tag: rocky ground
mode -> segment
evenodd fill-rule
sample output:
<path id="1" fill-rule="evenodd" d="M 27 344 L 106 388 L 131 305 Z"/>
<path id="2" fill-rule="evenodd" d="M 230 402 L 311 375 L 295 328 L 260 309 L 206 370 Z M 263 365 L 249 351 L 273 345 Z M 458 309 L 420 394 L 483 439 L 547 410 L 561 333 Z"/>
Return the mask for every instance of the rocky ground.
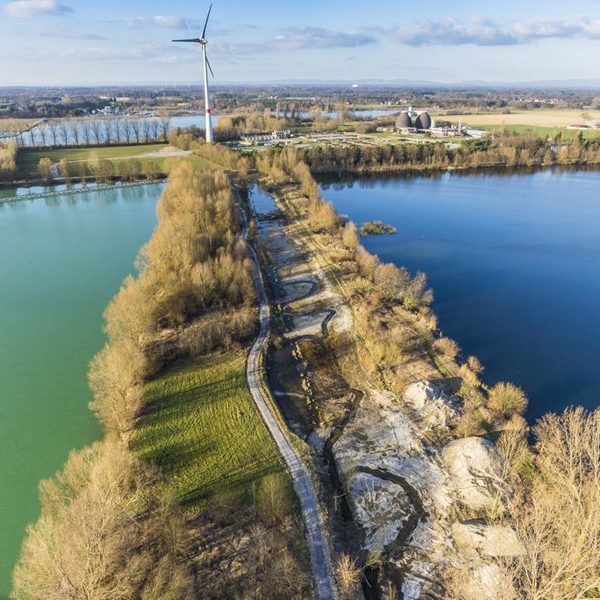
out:
<path id="1" fill-rule="evenodd" d="M 353 322 L 352 311 L 322 269 L 313 246 L 302 244 L 296 231 L 280 217 L 267 219 L 259 221 L 259 237 L 271 260 L 273 299 L 279 310 L 281 334 L 290 351 L 270 366 L 278 373 L 270 382 L 286 417 L 294 415 L 293 427 L 326 459 L 334 460 L 348 508 L 360 533 L 360 559 L 381 561 L 379 594 L 370 597 L 387 597 L 393 588 L 406 599 L 447 597 L 452 592 L 447 589 L 444 573 L 451 563 L 465 572 L 456 594 L 468 600 L 504 598 L 511 585 L 502 579 L 494 560 L 519 553 L 519 546 L 512 530 L 487 524 L 486 517 L 496 498 L 499 475 L 498 458 L 493 444 L 480 438 L 453 439 L 449 428 L 461 410 L 462 400 L 456 395 L 457 381 L 441 379 L 431 364 L 422 364 L 410 372 L 427 377 L 412 381 L 399 397 L 386 390 L 374 388 L 371 382 L 361 384 L 357 372 L 349 373 L 348 361 L 335 360 L 327 339 L 352 336 Z"/>

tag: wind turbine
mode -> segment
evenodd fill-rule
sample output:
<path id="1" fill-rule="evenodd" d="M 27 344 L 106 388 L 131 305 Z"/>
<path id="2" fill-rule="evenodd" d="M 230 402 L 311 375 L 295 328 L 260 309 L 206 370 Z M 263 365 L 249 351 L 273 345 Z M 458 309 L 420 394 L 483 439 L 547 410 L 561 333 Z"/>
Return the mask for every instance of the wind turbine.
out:
<path id="1" fill-rule="evenodd" d="M 209 70 L 214 79 L 214 74 L 207 57 L 206 47 L 208 42 L 205 36 L 210 15 L 212 8 L 212 4 L 211 4 L 208 11 L 201 37 L 192 39 L 184 39 L 172 40 L 173 42 L 194 43 L 199 43 L 202 47 L 204 80 L 205 111 L 206 133 L 206 143 L 213 143 L 213 135 L 211 117 L 211 112 L 209 96 L 208 79 L 208 72 Z"/>

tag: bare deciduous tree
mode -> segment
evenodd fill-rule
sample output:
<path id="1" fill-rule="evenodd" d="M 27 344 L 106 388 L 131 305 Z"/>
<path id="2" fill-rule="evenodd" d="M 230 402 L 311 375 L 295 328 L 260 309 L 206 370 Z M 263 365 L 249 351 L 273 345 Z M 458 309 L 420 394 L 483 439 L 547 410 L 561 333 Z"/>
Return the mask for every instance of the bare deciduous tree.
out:
<path id="1" fill-rule="evenodd" d="M 161 118 L 160 121 L 160 127 L 161 137 L 162 141 L 167 142 L 169 130 L 170 130 L 170 124 L 171 120 L 168 118 Z"/>
<path id="2" fill-rule="evenodd" d="M 82 132 L 84 141 L 86 145 L 90 145 L 92 138 L 92 124 L 90 119 L 85 119 L 82 123 Z"/>
<path id="3" fill-rule="evenodd" d="M 52 165 L 51 161 L 48 157 L 44 157 L 39 160 L 38 165 L 38 173 L 42 179 L 47 180 L 45 181 L 50 181 L 52 177 Z"/>
<path id="4" fill-rule="evenodd" d="M 131 456 L 123 443 L 105 441 L 78 452 L 72 452 L 64 469 L 54 479 L 43 482 L 40 487 L 42 513 L 37 523 L 29 527 L 20 558 L 15 570 L 13 597 L 17 600 L 84 598 L 91 600 L 106 600 L 118 598 L 192 598 L 194 582 L 191 568 L 178 548 L 186 549 L 188 545 L 178 512 L 156 495 L 156 474 Z M 151 596 L 158 588 L 160 596 Z"/>
<path id="5" fill-rule="evenodd" d="M 534 451 L 532 473 L 519 485 L 515 485 L 506 516 L 507 523 L 514 527 L 524 548 L 522 555 L 504 565 L 507 572 L 511 575 L 520 598 L 530 600 L 546 600 L 579 599 L 597 597 L 600 590 L 600 409 L 590 413 L 580 407 L 566 410 L 562 415 L 546 415 L 535 428 L 536 441 Z"/>
<path id="6" fill-rule="evenodd" d="M 133 118 L 129 120 L 129 122 L 133 136 L 135 137 L 135 141 L 140 144 L 141 126 L 141 120 L 138 118 Z"/>
<path id="7" fill-rule="evenodd" d="M 93 140 L 96 144 L 100 144 L 102 133 L 102 121 L 98 119 L 94 119 L 89 122 Z"/>

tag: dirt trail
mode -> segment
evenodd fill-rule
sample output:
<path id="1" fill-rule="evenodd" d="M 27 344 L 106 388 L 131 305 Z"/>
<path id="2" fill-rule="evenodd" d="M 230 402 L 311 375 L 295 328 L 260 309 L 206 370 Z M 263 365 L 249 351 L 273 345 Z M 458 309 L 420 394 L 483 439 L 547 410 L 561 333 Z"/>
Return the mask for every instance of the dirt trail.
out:
<path id="1" fill-rule="evenodd" d="M 265 394 L 264 370 L 262 364 L 262 358 L 267 346 L 270 332 L 270 307 L 265 289 L 258 256 L 251 244 L 248 244 L 248 251 L 256 267 L 255 281 L 259 299 L 259 311 L 260 329 L 259 334 L 250 352 L 247 363 L 247 383 L 260 414 L 275 442 L 286 464 L 291 476 L 294 488 L 298 497 L 305 526 L 307 542 L 311 559 L 315 596 L 319 600 L 331 600 L 337 597 L 328 542 L 325 537 L 318 499 L 308 471 L 276 417 Z M 245 224 L 243 236 L 247 239 L 247 219 L 243 208 L 241 211 Z"/>

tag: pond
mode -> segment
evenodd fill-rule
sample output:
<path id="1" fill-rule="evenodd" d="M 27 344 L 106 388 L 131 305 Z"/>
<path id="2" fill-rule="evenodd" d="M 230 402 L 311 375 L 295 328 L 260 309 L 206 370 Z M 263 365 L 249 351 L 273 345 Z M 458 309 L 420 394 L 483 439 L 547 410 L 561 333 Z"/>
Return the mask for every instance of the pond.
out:
<path id="1" fill-rule="evenodd" d="M 357 109 L 355 110 L 349 110 L 348 113 L 350 117 L 358 119 L 376 119 L 382 117 L 391 117 L 396 115 L 401 111 L 394 109 Z M 340 118 L 341 114 L 339 111 L 316 111 L 312 112 L 304 111 L 300 111 L 293 114 L 298 118 L 302 120 L 311 120 L 317 118 L 336 119 Z M 291 111 L 275 111 L 274 115 L 278 117 L 285 117 L 289 118 L 293 115 Z"/>
<path id="2" fill-rule="evenodd" d="M 126 275 L 133 271 L 133 263 L 138 250 L 149 238 L 156 223 L 155 208 L 163 185 L 149 185 L 99 191 L 87 191 L 44 199 L 0 203 L 0 457 L 0 532 L 0 598 L 6 598 L 10 590 L 12 570 L 28 523 L 35 521 L 39 512 L 38 481 L 52 475 L 63 465 L 71 449 L 82 447 L 100 437 L 100 427 L 87 406 L 91 398 L 87 385 L 87 365 L 103 344 L 102 315 L 104 309 Z"/>
<path id="3" fill-rule="evenodd" d="M 485 366 L 485 382 L 510 381 L 522 386 L 530 400 L 527 418 L 532 420 L 549 411 L 559 411 L 570 405 L 598 406 L 600 399 L 600 205 L 600 172 L 548 170 L 534 173 L 480 174 L 444 174 L 439 176 L 358 178 L 346 183 L 321 181 L 323 197 L 333 202 L 338 212 L 347 215 L 358 224 L 368 220 L 379 220 L 397 227 L 397 234 L 363 238 L 364 246 L 383 260 L 405 266 L 413 272 L 424 270 L 435 293 L 434 309 L 444 334 L 457 340 L 465 355 L 476 354 Z"/>
<path id="4" fill-rule="evenodd" d="M 185 128 L 193 126 L 204 129 L 206 123 L 204 113 L 196 113 L 169 117 L 156 117 L 151 115 L 141 118 L 133 118 L 117 116 L 98 118 L 78 118 L 53 121 L 43 121 L 19 135 L 10 134 L 2 130 L 2 120 L 0 120 L 0 140 L 7 139 L 15 139 L 19 146 L 33 146 L 40 147 L 62 145 L 76 146 L 85 145 L 96 145 L 120 143 L 136 143 L 163 140 L 167 132 L 180 128 Z M 214 128 L 218 121 L 219 117 L 211 114 L 211 122 Z"/>

